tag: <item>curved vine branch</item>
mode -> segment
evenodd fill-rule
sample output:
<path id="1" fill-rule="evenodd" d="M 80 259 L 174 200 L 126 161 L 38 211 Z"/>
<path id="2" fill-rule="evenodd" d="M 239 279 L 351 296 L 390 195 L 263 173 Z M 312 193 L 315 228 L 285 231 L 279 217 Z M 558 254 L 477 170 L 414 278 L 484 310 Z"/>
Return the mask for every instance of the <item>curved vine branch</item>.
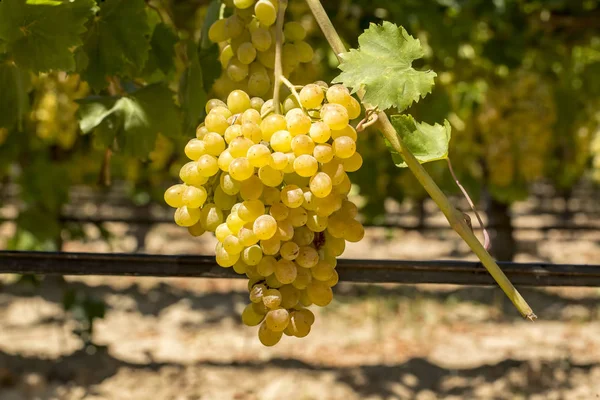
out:
<path id="1" fill-rule="evenodd" d="M 444 214 L 452 227 L 468 245 L 522 315 L 532 321 L 537 318 L 532 309 L 499 267 L 495 261 L 479 241 L 466 222 L 462 214 L 456 210 L 445 195 L 402 141 L 385 113 L 379 111 L 377 120 L 374 125 L 379 129 L 392 146 L 403 158 L 410 170 Z M 341 54 L 347 51 L 344 45 L 319 0 L 306 0 L 306 1 L 323 33 L 339 60 Z M 358 95 L 361 100 L 364 96 L 364 90 L 359 90 Z"/>

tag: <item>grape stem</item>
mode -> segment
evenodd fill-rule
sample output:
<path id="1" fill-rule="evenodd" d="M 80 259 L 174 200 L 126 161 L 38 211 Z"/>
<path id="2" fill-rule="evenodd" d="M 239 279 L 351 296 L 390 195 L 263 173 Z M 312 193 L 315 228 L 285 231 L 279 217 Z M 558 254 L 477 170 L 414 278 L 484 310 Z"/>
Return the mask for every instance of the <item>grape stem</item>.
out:
<path id="1" fill-rule="evenodd" d="M 431 177 L 402 141 L 400 137 L 384 112 L 378 112 L 378 119 L 374 125 L 378 128 L 391 145 L 403 158 L 410 170 L 444 214 L 452 227 L 461 237 L 476 255 L 504 292 L 523 316 L 532 321 L 537 318 L 530 306 L 512 284 L 471 230 L 462 214 L 456 210 L 442 191 L 435 183 Z M 342 41 L 319 0 L 306 0 L 306 1 L 323 33 L 340 62 L 340 55 L 347 51 Z M 361 101 L 364 95 L 364 90 L 359 90 L 358 95 Z"/>
<path id="2" fill-rule="evenodd" d="M 303 111 L 305 107 L 303 107 L 298 93 L 296 89 L 296 86 L 292 84 L 289 80 L 282 75 L 281 77 L 280 75 L 281 82 L 286 85 L 296 100 L 297 100 L 298 104 Z"/>
<path id="3" fill-rule="evenodd" d="M 283 33 L 283 28 L 285 11 L 289 0 L 280 0 L 278 13 L 276 21 L 276 35 L 275 54 L 274 77 L 273 104 L 275 114 L 281 114 L 280 105 L 280 87 L 282 82 L 281 79 L 283 74 L 282 65 L 282 55 Z"/>
<path id="4" fill-rule="evenodd" d="M 487 229 L 486 229 L 481 217 L 478 212 L 473 202 L 468 193 L 459 180 L 454 172 L 449 156 L 446 159 L 449 168 L 449 172 L 450 172 L 456 184 L 459 188 L 463 194 L 467 201 L 471 209 L 474 213 L 482 230 L 484 238 L 484 246 L 485 250 L 489 251 L 491 246 L 490 245 L 490 238 Z"/>

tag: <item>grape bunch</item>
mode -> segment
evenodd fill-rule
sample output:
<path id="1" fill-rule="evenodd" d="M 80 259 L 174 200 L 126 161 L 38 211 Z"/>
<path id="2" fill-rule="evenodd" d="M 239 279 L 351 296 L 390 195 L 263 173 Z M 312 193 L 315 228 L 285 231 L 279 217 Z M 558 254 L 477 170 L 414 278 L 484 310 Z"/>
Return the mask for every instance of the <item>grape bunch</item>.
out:
<path id="1" fill-rule="evenodd" d="M 258 332 L 259 340 L 266 346 L 275 345 L 283 335 L 305 337 L 310 331 L 315 316 L 306 307 L 313 305 L 324 307 L 332 301 L 332 287 L 337 283 L 336 258 L 344 252 L 345 241 L 358 242 L 364 235 L 364 228 L 357 218 L 357 207 L 347 197 L 352 187 L 347 173 L 357 171 L 362 166 L 362 158 L 356 150 L 357 132 L 348 122 L 360 115 L 360 105 L 342 85 L 328 87 L 323 81 L 305 86 L 283 102 L 284 115 L 273 113 L 272 100 L 264 101 L 241 90 L 233 90 L 225 101 L 210 99 L 206 105 L 207 116 L 185 148 L 185 152 L 190 161 L 181 168 L 180 177 L 184 183 L 171 186 L 165 193 L 165 202 L 175 209 L 175 223 L 188 228 L 190 234 L 198 236 L 208 231 L 213 232 L 218 240 L 215 250 L 217 263 L 249 278 L 250 303 L 241 314 L 243 323 L 250 326 L 260 325 Z"/>
<path id="2" fill-rule="evenodd" d="M 263 97 L 273 89 L 273 71 L 275 63 L 275 45 L 276 41 L 275 26 L 278 10 L 278 0 L 234 0 L 231 5 L 234 11 L 232 15 L 226 18 L 215 21 L 211 26 L 208 32 L 209 38 L 212 42 L 219 43 L 220 49 L 219 60 L 223 69 L 223 73 L 215 82 L 213 89 L 218 97 L 225 98 L 232 90 L 239 89 L 246 91 L 249 95 Z M 302 63 L 307 63 L 312 61 L 314 53 L 312 48 L 305 40 L 306 32 L 301 23 L 294 21 L 285 23 L 283 32 L 284 38 L 282 49 L 282 67 L 284 76 L 288 76 Z"/>
<path id="3" fill-rule="evenodd" d="M 64 72 L 44 74 L 34 77 L 33 84 L 36 90 L 31 114 L 31 118 L 35 124 L 35 130 L 38 137 L 48 143 L 55 144 L 65 149 L 70 149 L 74 144 L 78 136 L 79 126 L 76 114 L 78 109 L 76 101 L 88 95 L 89 89 L 87 83 L 81 81 L 78 75 L 68 75 Z"/>

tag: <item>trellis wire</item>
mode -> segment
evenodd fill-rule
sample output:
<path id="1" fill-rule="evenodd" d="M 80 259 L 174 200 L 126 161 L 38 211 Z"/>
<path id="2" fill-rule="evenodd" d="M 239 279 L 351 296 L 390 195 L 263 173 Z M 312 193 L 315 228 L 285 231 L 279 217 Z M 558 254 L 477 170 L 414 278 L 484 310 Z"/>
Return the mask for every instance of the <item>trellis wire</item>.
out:
<path id="1" fill-rule="evenodd" d="M 106 253 L 29 252 L 15 251 L 0 251 L 0 273 L 38 274 L 53 275 L 103 275 L 126 276 L 181 277 L 225 278 L 242 278 L 230 268 L 219 267 L 212 256 L 130 254 Z M 480 263 L 456 260 L 416 261 L 400 260 L 371 260 L 339 259 L 336 267 L 341 281 L 373 283 L 439 283 L 469 285 L 495 285 L 494 281 Z M 499 262 L 500 266 L 515 285 L 525 286 L 600 286 L 600 265 L 591 265 Z"/>

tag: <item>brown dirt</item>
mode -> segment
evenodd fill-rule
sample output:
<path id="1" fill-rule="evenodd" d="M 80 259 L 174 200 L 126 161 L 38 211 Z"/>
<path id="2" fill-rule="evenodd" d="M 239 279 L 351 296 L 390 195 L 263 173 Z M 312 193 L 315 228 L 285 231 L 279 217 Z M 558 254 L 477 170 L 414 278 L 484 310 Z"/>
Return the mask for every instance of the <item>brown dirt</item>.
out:
<path id="1" fill-rule="evenodd" d="M 67 278 L 65 285 L 44 283 L 37 291 L 15 282 L 14 277 L 5 277 L 0 292 L 0 400 L 80 400 L 144 399 L 169 400 L 260 400 L 523 399 L 600 399 L 600 290 L 593 288 L 530 289 L 521 291 L 540 318 L 534 324 L 523 320 L 498 289 L 441 285 L 383 285 L 339 284 L 333 304 L 316 312 L 318 318 L 310 335 L 304 339 L 284 338 L 276 348 L 264 348 L 257 342 L 255 329 L 241 326 L 238 318 L 246 300 L 244 281 L 110 277 Z M 362 244 L 350 246 L 344 257 L 360 257 L 367 251 L 374 258 L 428 259 L 473 257 L 452 232 L 422 234 L 417 232 L 396 233 L 392 239 L 384 230 L 370 230 Z M 587 263 L 600 262 L 600 232 L 568 234 L 529 232 L 517 234 L 521 249 L 516 260 Z M 100 347 L 86 347 L 72 331 L 75 324 L 71 314 L 63 312 L 61 301 L 65 287 L 104 299 L 108 305 L 106 318 L 97 323 L 93 339 Z M 195 240 L 173 225 L 154 226 L 145 239 L 148 253 L 208 253 L 212 244 L 211 238 Z M 128 251 L 135 249 L 135 239 L 121 223 L 107 226 L 117 235 L 109 244 L 98 240 L 65 243 L 65 250 Z M 10 236 L 12 227 L 0 226 L 0 235 Z M 540 222 L 523 217 L 518 223 Z M 87 227 L 93 238 L 95 228 Z"/>

